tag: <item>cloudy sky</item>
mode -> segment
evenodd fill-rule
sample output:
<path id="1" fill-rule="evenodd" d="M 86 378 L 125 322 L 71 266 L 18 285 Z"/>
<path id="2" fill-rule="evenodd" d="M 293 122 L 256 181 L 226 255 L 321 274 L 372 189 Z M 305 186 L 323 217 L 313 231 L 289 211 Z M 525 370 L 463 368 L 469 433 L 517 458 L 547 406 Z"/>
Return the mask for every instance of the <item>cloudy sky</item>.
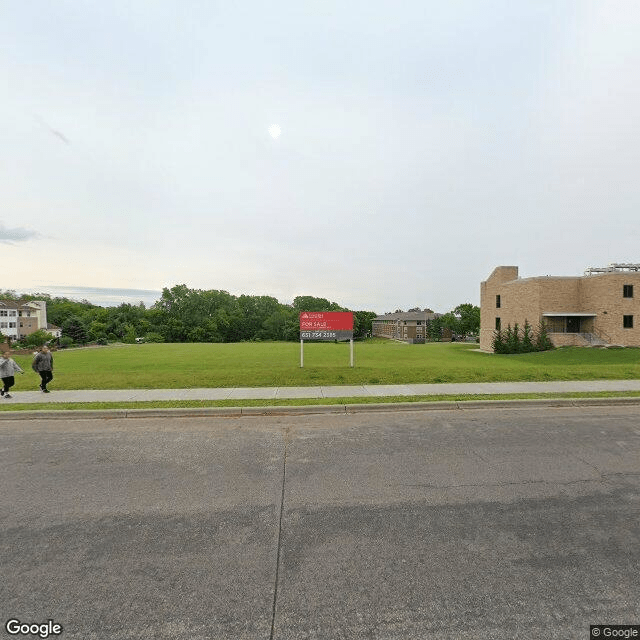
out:
<path id="1" fill-rule="evenodd" d="M 0 2 L 0 260 L 3 266 L 0 287 L 14 289 L 60 286 L 156 289 L 180 283 L 193 287 L 272 296 L 289 303 L 296 295 L 323 296 L 349 307 L 380 312 L 419 306 L 445 312 L 463 302 L 479 303 L 479 283 L 499 264 L 520 265 L 520 275 L 581 275 L 586 267 L 640 260 L 640 3 L 630 0 L 406 0 L 278 0 L 274 2 L 195 0 L 59 0 L 56 2 Z"/>

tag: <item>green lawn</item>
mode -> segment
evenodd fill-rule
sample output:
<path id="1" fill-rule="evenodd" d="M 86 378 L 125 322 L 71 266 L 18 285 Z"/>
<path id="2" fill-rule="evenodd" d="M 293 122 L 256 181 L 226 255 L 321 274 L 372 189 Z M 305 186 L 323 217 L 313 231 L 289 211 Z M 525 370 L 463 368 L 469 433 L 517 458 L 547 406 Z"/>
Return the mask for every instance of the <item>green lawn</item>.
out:
<path id="1" fill-rule="evenodd" d="M 628 391 L 626 392 L 571 392 L 549 393 L 495 394 L 480 395 L 468 394 L 460 394 L 417 396 L 349 397 L 337 398 L 262 399 L 258 400 L 186 400 L 127 402 L 43 403 L 0 403 L 0 411 L 63 411 L 129 409 L 178 409 L 224 407 L 280 407 L 326 405 L 422 403 L 456 402 L 461 403 L 473 401 L 510 400 L 560 399 L 571 400 L 586 398 L 640 398 L 640 392 Z"/>
<path id="2" fill-rule="evenodd" d="M 115 345 L 105 347 L 65 350 L 55 353 L 54 389 L 182 388 L 339 385 L 550 380 L 640 379 L 640 349 L 592 349 L 566 348 L 548 352 L 517 355 L 500 355 L 479 353 L 475 344 L 439 343 L 412 345 L 395 342 L 374 340 L 355 344 L 355 368 L 349 367 L 349 343 L 304 343 L 304 368 L 300 368 L 300 343 L 168 344 Z M 16 356 L 16 360 L 26 371 L 25 376 L 17 376 L 15 391 L 35 389 L 39 380 L 30 367 L 30 356 Z"/>

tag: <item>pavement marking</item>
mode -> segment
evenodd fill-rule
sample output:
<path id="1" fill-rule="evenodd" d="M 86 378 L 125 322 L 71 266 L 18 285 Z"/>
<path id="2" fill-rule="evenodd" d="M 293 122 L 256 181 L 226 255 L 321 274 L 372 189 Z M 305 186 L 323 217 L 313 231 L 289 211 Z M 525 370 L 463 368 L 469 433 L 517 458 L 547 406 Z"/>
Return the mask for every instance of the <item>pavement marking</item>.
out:
<path id="1" fill-rule="evenodd" d="M 281 558 L 282 528 L 284 509 L 286 478 L 287 446 L 288 442 L 289 427 L 286 427 L 283 434 L 284 445 L 283 460 L 283 469 L 282 480 L 281 499 L 279 519 L 275 576 L 274 591 L 270 636 L 270 640 L 273 640 L 275 629 L 275 621 L 277 610 L 277 605 L 279 578 L 279 574 Z"/>

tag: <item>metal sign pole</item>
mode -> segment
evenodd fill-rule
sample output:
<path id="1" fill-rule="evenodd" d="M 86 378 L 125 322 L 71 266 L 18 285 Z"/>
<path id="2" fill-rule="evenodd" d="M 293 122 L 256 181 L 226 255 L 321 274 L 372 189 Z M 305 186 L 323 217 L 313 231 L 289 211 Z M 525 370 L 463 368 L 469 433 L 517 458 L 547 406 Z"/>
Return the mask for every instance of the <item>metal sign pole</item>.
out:
<path id="1" fill-rule="evenodd" d="M 353 339 L 350 339 L 350 366 L 353 367 L 354 367 L 354 344 Z"/>
<path id="2" fill-rule="evenodd" d="M 304 365 L 303 348 L 303 339 L 301 339 L 300 342 L 300 366 L 302 369 Z"/>

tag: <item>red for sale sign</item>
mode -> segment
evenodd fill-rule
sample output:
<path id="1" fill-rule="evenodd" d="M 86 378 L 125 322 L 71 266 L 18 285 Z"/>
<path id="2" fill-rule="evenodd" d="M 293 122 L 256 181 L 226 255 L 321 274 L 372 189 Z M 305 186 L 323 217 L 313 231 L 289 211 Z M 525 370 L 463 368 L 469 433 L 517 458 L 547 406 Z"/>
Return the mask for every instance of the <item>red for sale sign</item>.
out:
<path id="1" fill-rule="evenodd" d="M 322 340 L 344 340 L 353 338 L 353 312 L 300 312 L 300 337 L 303 341 L 305 339 Z"/>

